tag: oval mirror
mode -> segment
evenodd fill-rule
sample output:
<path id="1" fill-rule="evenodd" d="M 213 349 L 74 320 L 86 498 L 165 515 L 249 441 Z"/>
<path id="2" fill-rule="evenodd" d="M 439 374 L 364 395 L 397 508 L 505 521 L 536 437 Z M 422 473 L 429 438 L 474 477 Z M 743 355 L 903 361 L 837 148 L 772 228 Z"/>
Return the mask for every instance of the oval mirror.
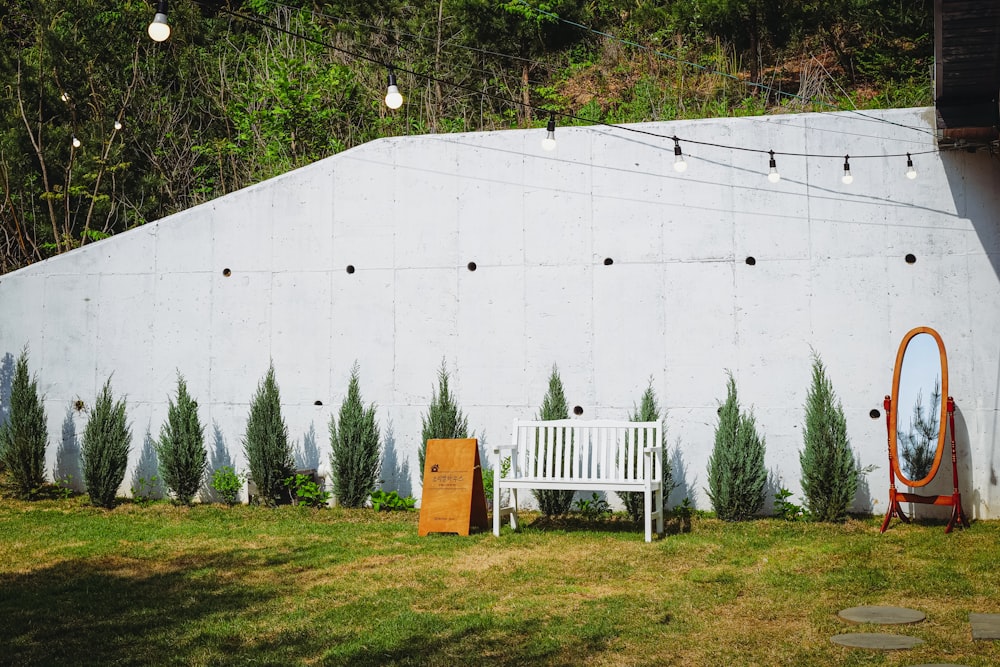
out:
<path id="1" fill-rule="evenodd" d="M 947 361 L 944 345 L 938 333 L 927 327 L 918 327 L 907 333 L 899 347 L 894 372 L 890 424 L 890 447 L 893 466 L 898 477 L 908 486 L 919 487 L 928 484 L 934 477 L 940 465 L 946 434 L 948 384 Z"/>

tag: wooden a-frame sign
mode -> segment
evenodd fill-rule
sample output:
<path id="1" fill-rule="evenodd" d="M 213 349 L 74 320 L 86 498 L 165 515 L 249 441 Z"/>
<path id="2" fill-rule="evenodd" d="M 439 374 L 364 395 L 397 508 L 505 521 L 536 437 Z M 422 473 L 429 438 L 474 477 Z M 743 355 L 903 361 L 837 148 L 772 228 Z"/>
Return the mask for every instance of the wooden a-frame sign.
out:
<path id="1" fill-rule="evenodd" d="M 489 528 L 479 452 L 477 439 L 430 439 L 427 443 L 421 504 L 418 531 L 419 537 L 432 533 L 455 533 L 468 537 L 473 526 L 485 530 Z"/>

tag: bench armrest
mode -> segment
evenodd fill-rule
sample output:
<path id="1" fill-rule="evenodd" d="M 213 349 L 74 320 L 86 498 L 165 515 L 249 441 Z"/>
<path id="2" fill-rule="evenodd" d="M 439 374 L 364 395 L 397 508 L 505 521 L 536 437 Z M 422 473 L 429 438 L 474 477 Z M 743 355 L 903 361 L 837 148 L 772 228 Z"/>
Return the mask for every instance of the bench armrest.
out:
<path id="1" fill-rule="evenodd" d="M 648 447 L 643 447 L 643 451 L 646 452 L 650 452 L 663 451 L 663 447 L 661 446 L 652 446 Z"/>

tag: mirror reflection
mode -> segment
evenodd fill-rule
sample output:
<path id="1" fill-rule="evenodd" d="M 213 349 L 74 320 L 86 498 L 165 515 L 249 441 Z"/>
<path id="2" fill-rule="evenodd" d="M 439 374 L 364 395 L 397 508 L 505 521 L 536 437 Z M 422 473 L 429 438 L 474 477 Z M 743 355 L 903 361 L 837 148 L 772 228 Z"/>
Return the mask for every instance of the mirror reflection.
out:
<path id="1" fill-rule="evenodd" d="M 911 338 L 906 348 L 900 371 L 897 401 L 897 439 L 899 464 L 905 477 L 916 482 L 923 480 L 932 474 L 940 439 L 942 420 L 941 409 L 941 368 L 940 353 L 936 339 L 928 333 L 919 333 Z"/>

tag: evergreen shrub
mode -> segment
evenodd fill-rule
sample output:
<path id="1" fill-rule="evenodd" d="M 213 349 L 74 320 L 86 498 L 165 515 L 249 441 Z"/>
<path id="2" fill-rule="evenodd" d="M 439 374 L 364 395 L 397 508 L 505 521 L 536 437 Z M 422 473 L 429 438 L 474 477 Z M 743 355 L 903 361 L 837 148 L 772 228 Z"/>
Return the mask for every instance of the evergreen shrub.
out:
<path id="1" fill-rule="evenodd" d="M 538 420 L 556 420 L 568 418 L 568 406 L 566 401 L 563 387 L 557 366 L 553 365 L 548 384 L 548 389 L 537 417 Z M 543 514 L 550 517 L 563 515 L 568 513 L 572 506 L 575 490 L 560 490 L 534 489 L 533 494 Z M 563 445 L 562 460 L 567 461 L 573 446 L 572 442 Z M 566 446 L 570 448 L 570 452 L 565 451 Z"/>
<path id="2" fill-rule="evenodd" d="M 288 437 L 288 430 L 281 412 L 280 392 L 275 378 L 274 367 L 272 363 L 252 399 L 243 443 L 250 476 L 257 488 L 258 502 L 272 507 L 281 498 L 285 488 L 284 480 L 294 473 L 292 449 Z"/>
<path id="3" fill-rule="evenodd" d="M 168 408 L 167 420 L 162 427 L 159 440 L 156 444 L 156 450 L 161 478 L 178 503 L 190 505 L 202 486 L 207 468 L 208 458 L 204 440 L 204 428 L 199 419 L 197 402 L 188 394 L 186 384 L 182 376 L 178 375 L 176 401 L 170 400 Z"/>
<path id="4" fill-rule="evenodd" d="M 754 416 L 750 413 L 741 413 L 734 378 L 729 374 L 726 400 L 720 407 L 713 451 L 708 462 L 708 494 L 718 518 L 728 521 L 747 520 L 757 513 L 764 504 L 767 473 L 764 461 L 765 441 L 758 435 Z"/>
<path id="5" fill-rule="evenodd" d="M 438 384 L 437 389 L 433 390 L 431 402 L 427 414 L 421 417 L 422 425 L 422 437 L 418 452 L 418 457 L 422 481 L 426 455 L 427 441 L 431 439 L 461 439 L 468 438 L 468 431 L 467 418 L 459 407 L 449 388 L 449 375 L 443 359 L 438 374 Z"/>
<path id="6" fill-rule="evenodd" d="M 846 518 L 848 508 L 853 500 L 859 482 L 859 472 L 847 433 L 846 421 L 841 404 L 838 400 L 820 357 L 814 354 L 812 368 L 812 382 L 806 398 L 803 434 L 804 448 L 800 453 L 801 479 L 805 506 L 811 518 L 818 521 L 841 521 Z"/>
<path id="7" fill-rule="evenodd" d="M 0 425 L 0 469 L 7 469 L 16 496 L 30 499 L 45 482 L 45 453 L 48 441 L 46 416 L 42 399 L 38 395 L 37 380 L 29 375 L 27 349 L 24 349 L 16 362 L 11 388 L 9 417 L 6 423 Z"/>
<path id="8" fill-rule="evenodd" d="M 629 419 L 634 422 L 661 421 L 661 413 L 651 381 L 643 394 L 638 408 L 630 415 Z M 644 516 L 644 492 L 616 492 L 630 518 L 638 523 Z M 665 496 L 672 488 L 672 473 L 666 452 L 666 431 L 665 426 L 661 431 L 661 443 L 641 443 L 643 447 L 659 444 L 663 447 L 662 492 Z M 633 454 L 638 458 L 643 456 L 641 449 L 636 449 Z"/>
<path id="9" fill-rule="evenodd" d="M 127 422 L 125 398 L 115 402 L 109 377 L 96 400 L 85 428 L 81 445 L 81 458 L 85 487 L 92 504 L 109 509 L 114 507 L 116 496 L 126 472 L 132 434 Z"/>
<path id="10" fill-rule="evenodd" d="M 339 416 L 332 416 L 329 425 L 332 450 L 331 461 L 333 488 L 338 504 L 351 508 L 362 508 L 375 488 L 380 468 L 380 433 L 375 417 L 376 407 L 374 403 L 365 408 L 361 396 L 358 366 L 356 362 L 352 369 L 347 393 L 339 410 Z"/>

